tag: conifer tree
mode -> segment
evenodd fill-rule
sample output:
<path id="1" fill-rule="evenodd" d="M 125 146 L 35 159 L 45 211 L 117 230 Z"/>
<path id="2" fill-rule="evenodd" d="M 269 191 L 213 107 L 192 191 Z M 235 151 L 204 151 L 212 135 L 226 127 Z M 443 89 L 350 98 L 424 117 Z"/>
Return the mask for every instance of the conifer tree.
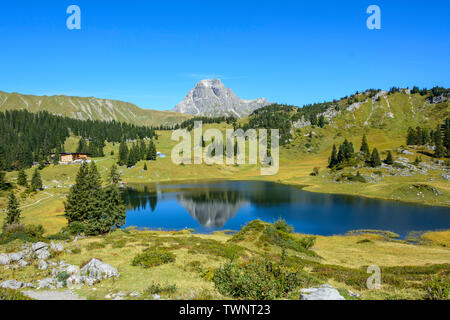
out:
<path id="1" fill-rule="evenodd" d="M 372 167 L 376 167 L 381 166 L 381 162 L 379 154 L 377 149 L 375 148 L 374 148 L 372 153 L 370 162 Z"/>
<path id="2" fill-rule="evenodd" d="M 126 143 L 125 140 L 122 140 L 119 147 L 119 165 L 122 166 L 127 164 L 129 153 L 129 151 Z"/>
<path id="3" fill-rule="evenodd" d="M 335 143 L 333 146 L 331 155 L 329 163 L 329 168 L 332 168 L 338 164 L 337 149 Z"/>
<path id="4" fill-rule="evenodd" d="M 17 184 L 21 186 L 27 187 L 28 185 L 27 177 L 26 173 L 24 169 L 21 169 L 18 174 Z"/>
<path id="5" fill-rule="evenodd" d="M 144 163 L 144 165 L 143 170 L 146 171 L 148 170 L 147 163 Z"/>
<path id="6" fill-rule="evenodd" d="M 43 189 L 43 186 L 41 176 L 38 170 L 39 169 L 35 169 L 35 170 L 32 177 L 31 182 L 31 189 L 32 191 L 41 190 Z"/>
<path id="7" fill-rule="evenodd" d="M 88 218 L 86 228 L 86 232 L 91 235 L 104 234 L 122 226 L 125 222 L 126 214 L 126 209 L 121 196 L 119 188 L 120 175 L 117 174 L 117 168 L 113 166 L 111 169 L 109 176 L 109 185 L 104 189 L 100 189 L 96 191 L 98 195 L 98 206 L 94 207 Z M 90 170 L 94 176 L 96 170 L 91 167 Z"/>
<path id="8" fill-rule="evenodd" d="M 9 225 L 16 224 L 20 223 L 20 216 L 21 212 L 19 208 L 19 203 L 13 192 L 11 192 L 8 199 L 7 212 L 6 218 L 5 221 L 5 225 Z"/>
<path id="9" fill-rule="evenodd" d="M 385 161 L 386 164 L 391 165 L 394 163 L 391 151 L 388 151 L 387 157 Z"/>
<path id="10" fill-rule="evenodd" d="M 366 160 L 368 160 L 370 157 L 370 151 L 366 136 L 364 133 L 361 146 L 360 150 L 364 155 Z"/>
<path id="11" fill-rule="evenodd" d="M 76 152 L 79 153 L 88 153 L 88 147 L 84 138 L 82 136 L 79 141 L 78 146 Z"/>
<path id="12" fill-rule="evenodd" d="M 65 215 L 69 223 L 76 222 L 81 222 L 86 220 L 88 215 L 89 209 L 89 197 L 90 195 L 88 185 L 88 173 L 89 169 L 87 164 L 83 163 L 78 171 L 75 184 L 71 188 L 69 194 L 65 203 Z"/>
<path id="13" fill-rule="evenodd" d="M 116 164 L 113 164 L 111 168 L 110 172 L 108 176 L 108 183 L 114 185 L 118 185 L 120 182 L 120 173 L 118 172 L 118 168 Z"/>
<path id="14" fill-rule="evenodd" d="M 7 183 L 5 178 L 5 174 L 3 170 L 0 169 L 0 190 L 6 190 L 7 188 Z"/>
<path id="15" fill-rule="evenodd" d="M 436 132 L 434 133 L 435 149 L 434 157 L 439 158 L 443 157 L 445 155 L 445 151 L 442 138 L 440 127 L 438 124 Z"/>

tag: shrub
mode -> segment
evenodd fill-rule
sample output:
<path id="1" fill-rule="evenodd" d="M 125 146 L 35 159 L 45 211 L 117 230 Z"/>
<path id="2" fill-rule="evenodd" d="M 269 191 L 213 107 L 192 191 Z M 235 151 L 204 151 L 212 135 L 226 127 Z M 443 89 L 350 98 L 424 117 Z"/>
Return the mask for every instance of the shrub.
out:
<path id="1" fill-rule="evenodd" d="M 0 301 L 5 301 L 12 300 L 16 301 L 21 300 L 34 300 L 22 294 L 20 291 L 7 289 L 3 288 L 0 288 Z"/>
<path id="2" fill-rule="evenodd" d="M 294 232 L 294 228 L 292 226 L 288 225 L 286 221 L 284 219 L 280 219 L 274 223 L 273 226 L 278 230 L 283 231 L 287 233 L 292 233 Z"/>
<path id="3" fill-rule="evenodd" d="M 0 236 L 0 243 L 3 244 L 11 242 L 15 240 L 20 240 L 24 242 L 35 242 L 44 240 L 43 234 L 45 233 L 44 228 L 40 225 L 37 226 L 31 225 L 26 226 L 21 224 L 12 224 L 3 227 L 3 232 Z"/>
<path id="4" fill-rule="evenodd" d="M 88 244 L 87 249 L 88 250 L 92 250 L 105 248 L 107 246 L 103 243 L 99 242 L 92 242 Z"/>
<path id="5" fill-rule="evenodd" d="M 69 274 L 65 271 L 62 272 L 58 275 L 57 280 L 58 282 L 62 282 L 64 286 L 67 286 L 67 280 L 70 276 L 70 274 Z"/>
<path id="6" fill-rule="evenodd" d="M 145 291 L 144 293 L 150 295 L 156 294 L 160 295 L 162 294 L 166 294 L 170 295 L 175 293 L 177 289 L 176 285 L 162 285 L 158 283 L 152 283 Z"/>
<path id="7" fill-rule="evenodd" d="M 315 241 L 315 237 L 307 237 L 300 239 L 296 239 L 290 234 L 284 231 L 278 229 L 273 225 L 268 225 L 261 236 L 259 241 L 266 242 L 270 244 L 275 245 L 281 248 L 290 249 L 299 252 L 305 253 L 314 257 L 315 253 L 308 250 L 314 245 Z"/>
<path id="8" fill-rule="evenodd" d="M 449 276 L 443 276 L 442 278 L 438 277 L 435 277 L 425 283 L 425 288 L 427 292 L 427 294 L 425 298 L 429 300 L 449 300 L 450 298 L 449 294 L 450 292 L 450 281 L 448 277 Z"/>
<path id="9" fill-rule="evenodd" d="M 284 297 L 290 292 L 302 284 L 301 270 L 291 270 L 275 264 L 267 260 L 253 260 L 246 264 L 240 265 L 230 262 L 215 271 L 212 279 L 217 289 L 221 294 L 235 298 L 258 300 L 272 300 L 278 298 Z"/>
<path id="10" fill-rule="evenodd" d="M 142 253 L 135 256 L 132 261 L 132 266 L 140 266 L 146 268 L 153 267 L 173 262 L 175 261 L 175 255 L 167 250 L 159 248 L 152 248 L 146 250 Z"/>

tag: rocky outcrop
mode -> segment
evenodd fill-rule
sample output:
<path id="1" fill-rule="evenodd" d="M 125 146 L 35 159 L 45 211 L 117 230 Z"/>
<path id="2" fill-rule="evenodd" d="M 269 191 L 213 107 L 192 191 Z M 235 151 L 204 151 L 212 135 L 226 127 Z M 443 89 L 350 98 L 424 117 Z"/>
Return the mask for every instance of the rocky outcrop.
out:
<path id="1" fill-rule="evenodd" d="M 113 277 L 115 277 L 119 276 L 119 274 L 117 270 L 110 265 L 102 262 L 102 261 L 95 259 L 93 259 L 81 269 L 81 274 L 89 276 L 89 277 L 94 279 L 101 280 Z"/>
<path id="2" fill-rule="evenodd" d="M 264 97 L 256 100 L 246 100 L 238 98 L 231 89 L 225 87 L 221 80 L 217 79 L 211 80 L 209 79 L 200 81 L 174 109 L 173 111 L 198 116 L 210 116 L 214 117 L 221 116 L 231 116 L 239 118 L 245 117 L 255 110 L 270 104 Z"/>

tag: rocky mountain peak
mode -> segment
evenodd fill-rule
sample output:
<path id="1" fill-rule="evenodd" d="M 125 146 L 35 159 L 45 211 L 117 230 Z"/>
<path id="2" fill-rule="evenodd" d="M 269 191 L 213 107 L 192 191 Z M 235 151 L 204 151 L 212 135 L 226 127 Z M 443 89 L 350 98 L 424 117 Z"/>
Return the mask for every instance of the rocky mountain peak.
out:
<path id="1" fill-rule="evenodd" d="M 248 116 L 252 112 L 257 109 L 265 106 L 269 104 L 265 98 L 262 98 L 254 100 L 246 100 L 238 98 L 232 90 L 226 87 L 220 79 L 206 79 L 198 82 L 195 86 L 179 104 L 175 107 L 173 111 L 188 114 L 199 116 L 211 116 L 215 117 L 220 116 L 234 116 L 239 118 Z"/>

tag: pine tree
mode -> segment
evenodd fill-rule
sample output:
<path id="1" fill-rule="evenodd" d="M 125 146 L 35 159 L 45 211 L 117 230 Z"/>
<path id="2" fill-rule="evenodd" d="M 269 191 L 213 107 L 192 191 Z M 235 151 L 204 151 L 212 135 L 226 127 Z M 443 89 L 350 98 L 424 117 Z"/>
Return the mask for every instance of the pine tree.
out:
<path id="1" fill-rule="evenodd" d="M 114 185 L 118 185 L 120 182 L 120 173 L 116 170 L 118 170 L 118 168 L 116 164 L 113 164 L 110 171 L 108 178 L 108 183 Z"/>
<path id="2" fill-rule="evenodd" d="M 336 145 L 334 144 L 333 146 L 331 155 L 329 163 L 329 168 L 332 168 L 338 164 L 337 151 Z"/>
<path id="3" fill-rule="evenodd" d="M 372 167 L 376 167 L 381 166 L 381 162 L 379 154 L 377 149 L 375 148 L 374 148 L 372 153 L 370 162 Z"/>
<path id="4" fill-rule="evenodd" d="M 157 154 L 155 145 L 153 141 L 150 141 L 147 151 L 146 159 L 148 160 L 155 161 L 157 158 Z"/>
<path id="5" fill-rule="evenodd" d="M 122 140 L 119 147 L 119 165 L 122 166 L 126 164 L 127 164 L 128 159 L 129 155 L 129 151 L 126 143 L 125 140 Z"/>
<path id="6" fill-rule="evenodd" d="M 21 186 L 27 187 L 28 185 L 27 176 L 25 171 L 23 170 L 25 169 L 21 169 L 18 174 L 17 184 Z"/>
<path id="7" fill-rule="evenodd" d="M 9 196 L 7 208 L 7 213 L 5 221 L 5 225 L 9 225 L 16 224 L 20 223 L 20 216 L 21 212 L 19 208 L 19 203 L 13 192 L 11 192 Z"/>
<path id="8" fill-rule="evenodd" d="M 445 155 L 445 151 L 442 138 L 440 125 L 438 125 L 437 128 L 436 132 L 434 133 L 435 143 L 435 150 L 434 157 L 439 158 L 443 157 Z"/>
<path id="9" fill-rule="evenodd" d="M 31 182 L 31 189 L 32 191 L 41 190 L 43 189 L 43 186 L 41 176 L 38 170 L 39 169 L 35 169 L 35 170 L 32 177 Z"/>
<path id="10" fill-rule="evenodd" d="M 370 157 L 370 149 L 367 140 L 366 136 L 364 133 L 361 146 L 360 150 L 364 155 L 366 160 L 368 160 Z"/>
<path id="11" fill-rule="evenodd" d="M 409 145 L 415 145 L 417 144 L 417 140 L 416 131 L 414 129 L 410 128 L 409 127 L 407 136 L 407 140 L 406 144 Z"/>
<path id="12" fill-rule="evenodd" d="M 103 234 L 111 231 L 124 225 L 126 216 L 126 209 L 121 196 L 118 184 L 120 180 L 120 175 L 117 174 L 117 168 L 114 164 L 110 172 L 109 177 L 111 177 L 109 180 L 110 184 L 104 189 L 99 188 L 93 192 L 97 194 L 96 199 L 98 199 L 96 206 L 92 208 L 92 210 L 87 219 L 86 232 L 91 235 Z M 96 175 L 96 170 L 92 166 L 90 169 L 90 175 Z"/>
<path id="13" fill-rule="evenodd" d="M 391 165 L 394 163 L 393 158 L 391 152 L 392 151 L 388 151 L 388 153 L 387 157 L 385 161 L 386 164 Z"/>
<path id="14" fill-rule="evenodd" d="M 88 147 L 84 138 L 82 137 L 81 137 L 78 144 L 77 151 L 75 152 L 80 153 L 88 153 Z"/>
<path id="15" fill-rule="evenodd" d="M 89 195 L 90 197 L 88 186 L 88 175 L 89 169 L 87 164 L 83 163 L 78 171 L 75 184 L 71 188 L 69 194 L 65 203 L 65 215 L 69 223 L 76 222 L 81 222 L 86 220 L 89 212 Z"/>
<path id="16" fill-rule="evenodd" d="M 8 187 L 5 177 L 5 175 L 4 171 L 0 169 L 0 190 L 6 190 Z"/>
<path id="17" fill-rule="evenodd" d="M 147 163 L 144 163 L 144 165 L 143 170 L 146 171 L 148 170 Z"/>

